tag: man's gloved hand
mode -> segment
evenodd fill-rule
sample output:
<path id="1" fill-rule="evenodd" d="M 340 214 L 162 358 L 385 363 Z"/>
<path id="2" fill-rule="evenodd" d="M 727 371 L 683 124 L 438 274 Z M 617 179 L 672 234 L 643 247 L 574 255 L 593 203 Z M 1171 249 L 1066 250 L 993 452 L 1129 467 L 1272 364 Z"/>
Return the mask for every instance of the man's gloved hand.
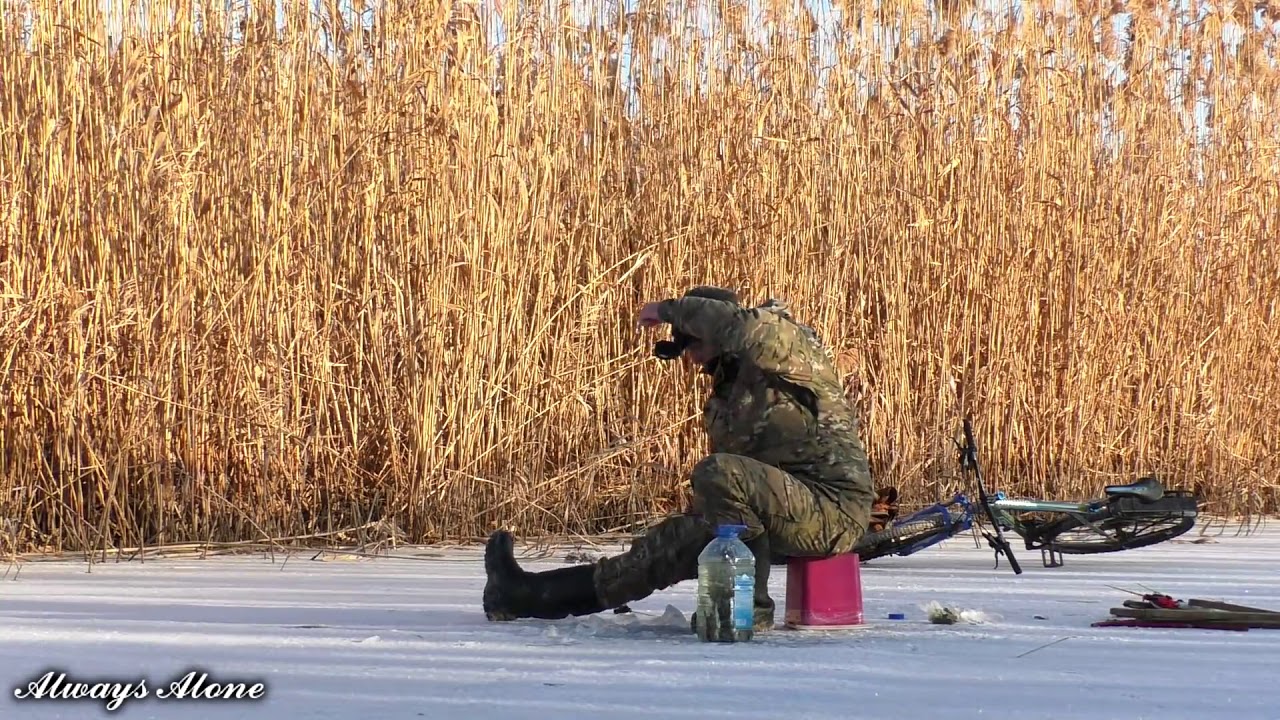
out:
<path id="1" fill-rule="evenodd" d="M 870 522 L 868 528 L 868 532 L 879 532 L 885 529 L 898 515 L 898 492 L 896 487 L 880 488 L 872 505 Z"/>
<path id="2" fill-rule="evenodd" d="M 674 360 L 680 357 L 693 339 L 673 329 L 671 340 L 661 340 L 656 342 L 653 348 L 654 357 L 664 360 Z M 641 310 L 637 326 L 644 328 L 651 328 L 664 324 L 660 317 L 659 308 L 661 303 L 655 302 L 645 303 Z"/>
<path id="3" fill-rule="evenodd" d="M 653 353 L 655 357 L 664 360 L 673 360 L 679 358 L 683 352 L 684 348 L 682 344 L 669 340 L 661 340 L 654 343 Z"/>

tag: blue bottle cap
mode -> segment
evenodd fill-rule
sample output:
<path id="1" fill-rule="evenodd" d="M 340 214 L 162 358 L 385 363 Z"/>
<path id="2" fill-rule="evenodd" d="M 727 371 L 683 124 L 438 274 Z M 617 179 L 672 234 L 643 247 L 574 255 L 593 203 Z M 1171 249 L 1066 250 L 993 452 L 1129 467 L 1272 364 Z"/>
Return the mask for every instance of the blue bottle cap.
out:
<path id="1" fill-rule="evenodd" d="M 724 538 L 729 538 L 736 537 L 748 528 L 744 525 L 734 525 L 722 524 L 717 527 L 717 537 Z"/>
<path id="2" fill-rule="evenodd" d="M 904 620 L 906 614 L 897 612 L 887 614 L 890 620 Z"/>

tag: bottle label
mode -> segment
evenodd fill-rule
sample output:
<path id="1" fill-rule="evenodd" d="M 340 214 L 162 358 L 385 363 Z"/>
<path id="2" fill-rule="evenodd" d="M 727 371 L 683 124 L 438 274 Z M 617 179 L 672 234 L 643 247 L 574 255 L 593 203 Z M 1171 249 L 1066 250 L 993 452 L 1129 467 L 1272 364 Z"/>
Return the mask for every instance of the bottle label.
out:
<path id="1" fill-rule="evenodd" d="M 754 579 L 751 574 L 743 573 L 735 577 L 734 586 L 733 623 L 736 631 L 749 631 L 753 628 L 754 620 Z"/>

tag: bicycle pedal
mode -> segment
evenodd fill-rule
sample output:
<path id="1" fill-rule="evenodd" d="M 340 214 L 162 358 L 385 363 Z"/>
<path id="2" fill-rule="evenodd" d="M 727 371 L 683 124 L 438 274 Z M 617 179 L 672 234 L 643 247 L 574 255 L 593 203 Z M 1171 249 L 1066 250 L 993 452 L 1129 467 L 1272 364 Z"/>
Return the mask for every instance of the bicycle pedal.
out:
<path id="1" fill-rule="evenodd" d="M 1047 568 L 1060 567 L 1064 565 L 1062 553 L 1050 547 L 1041 547 L 1042 562 L 1043 566 Z"/>

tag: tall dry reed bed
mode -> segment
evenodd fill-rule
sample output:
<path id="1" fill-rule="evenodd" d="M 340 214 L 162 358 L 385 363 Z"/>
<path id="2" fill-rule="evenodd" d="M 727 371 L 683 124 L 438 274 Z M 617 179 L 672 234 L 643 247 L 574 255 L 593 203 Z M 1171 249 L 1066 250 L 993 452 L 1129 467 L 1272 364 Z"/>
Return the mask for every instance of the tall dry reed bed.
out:
<path id="1" fill-rule="evenodd" d="M 389 2 L 305 13 L 302 6 L 153 0 L 103 14 L 95 2 L 7 2 L 0 18 L 0 351 L 6 412 L 0 425 L 0 534 L 10 549 L 77 549 L 318 534 L 380 522 L 414 541 L 477 536 L 502 523 L 526 534 L 620 530 L 682 502 L 684 473 L 705 449 L 696 418 L 704 382 L 648 356 L 653 338 L 633 330 L 638 306 L 706 281 L 732 286 L 753 300 L 783 297 L 831 343 L 860 408 L 879 483 L 900 485 L 912 504 L 961 488 L 948 439 L 972 412 L 992 482 L 1010 491 L 1077 497 L 1148 470 L 1202 491 L 1215 512 L 1273 512 L 1280 461 L 1280 209 L 1280 15 L 1223 8 L 1190 25 L 1162 5 L 1027 4 L 1013 17 L 976 4 L 900 2 L 817 14 L 785 3 L 634 4 L 624 16 L 612 5 Z"/>

